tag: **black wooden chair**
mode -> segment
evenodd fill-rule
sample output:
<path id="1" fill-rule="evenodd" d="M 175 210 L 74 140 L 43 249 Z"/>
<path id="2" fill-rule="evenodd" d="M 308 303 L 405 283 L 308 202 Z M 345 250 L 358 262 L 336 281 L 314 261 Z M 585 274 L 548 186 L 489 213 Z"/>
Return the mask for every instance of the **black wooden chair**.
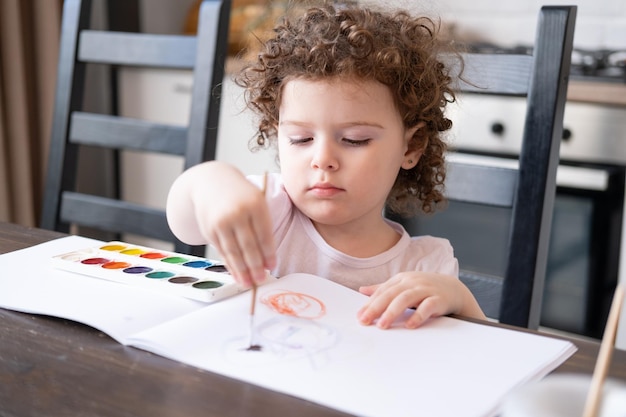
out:
<path id="1" fill-rule="evenodd" d="M 463 94 L 492 94 L 510 96 L 526 96 L 527 103 L 521 152 L 514 167 L 500 167 L 462 162 L 451 151 L 445 186 L 449 204 L 475 204 L 511 208 L 508 241 L 506 265 L 503 277 L 466 269 L 466 265 L 460 260 L 460 277 L 473 292 L 487 316 L 497 319 L 501 322 L 522 327 L 537 328 L 539 323 L 552 215 L 556 188 L 556 171 L 558 163 L 576 12 L 576 6 L 545 6 L 540 11 L 535 42 L 532 55 L 478 54 L 464 54 L 464 77 L 469 83 L 460 82 L 461 102 Z M 464 238 L 473 238 L 480 233 L 480 226 L 468 227 L 466 219 L 446 217 L 446 210 L 432 216 L 419 216 L 411 219 L 393 218 L 403 223 L 411 235 L 431 234 L 449 238 L 455 247 L 454 240 L 441 230 L 453 227 L 457 236 L 465 234 Z M 476 132 L 464 131 L 457 135 L 470 135 Z"/>
<path id="2" fill-rule="evenodd" d="M 85 146 L 112 149 L 116 152 L 127 150 L 169 154 L 184 157 L 184 168 L 215 158 L 220 102 L 220 92 L 227 52 L 227 41 L 231 0 L 204 0 L 199 11 L 197 36 L 186 36 L 90 30 L 91 0 L 65 0 L 64 4 L 56 91 L 48 167 L 42 211 L 41 227 L 64 232 L 70 231 L 70 225 L 84 226 L 118 234 L 126 233 L 174 243 L 175 251 L 200 255 L 204 254 L 205 248 L 186 245 L 176 239 L 169 229 L 164 211 L 123 200 L 115 196 L 107 197 L 80 192 L 76 189 L 79 148 Z M 85 72 L 88 65 L 103 64 L 113 69 L 126 66 L 184 69 L 193 69 L 193 83 L 189 123 L 186 127 L 164 125 L 110 114 L 87 113 L 83 109 L 83 97 L 86 89 Z M 90 172 L 94 177 L 103 173 Z"/>

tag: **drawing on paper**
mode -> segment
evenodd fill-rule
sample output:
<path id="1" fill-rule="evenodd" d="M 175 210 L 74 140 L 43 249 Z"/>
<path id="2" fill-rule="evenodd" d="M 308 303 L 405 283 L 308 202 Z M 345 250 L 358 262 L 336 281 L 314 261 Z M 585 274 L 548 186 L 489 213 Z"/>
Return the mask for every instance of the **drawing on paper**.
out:
<path id="1" fill-rule="evenodd" d="M 276 291 L 265 295 L 261 298 L 261 302 L 274 311 L 282 315 L 286 315 L 300 318 L 315 319 L 322 317 L 326 314 L 326 308 L 323 302 L 312 296 L 298 292 L 286 291 Z"/>
<path id="2" fill-rule="evenodd" d="M 336 330 L 330 326 L 314 321 L 326 314 L 326 306 L 321 300 L 310 295 L 298 292 L 280 290 L 276 290 L 263 295 L 260 299 L 261 303 L 280 315 L 260 324 L 256 328 L 256 337 L 274 354 L 282 357 L 292 355 L 310 355 L 323 351 L 336 344 L 338 339 Z"/>
<path id="3" fill-rule="evenodd" d="M 318 367 L 329 360 L 323 353 L 339 343 L 339 334 L 334 327 L 315 321 L 326 314 L 326 306 L 321 300 L 313 296 L 298 292 L 283 290 L 276 290 L 265 294 L 259 298 L 261 303 L 277 314 L 270 319 L 257 323 L 254 330 L 254 338 L 264 348 L 251 354 L 245 349 L 241 349 L 242 344 L 246 343 L 242 340 L 232 340 L 225 346 L 228 358 L 239 363 L 245 362 L 252 364 L 305 357 L 309 359 L 313 367 Z"/>
<path id="4" fill-rule="evenodd" d="M 238 337 L 227 342 L 224 346 L 225 360 L 241 365 L 252 366 L 275 362 L 306 358 L 313 368 L 319 368 L 331 362 L 331 356 L 328 352 L 333 348 L 339 345 L 340 341 L 339 333 L 334 327 L 311 320 L 289 316 L 277 316 L 258 324 L 255 329 L 255 337 L 259 344 L 263 346 L 263 350 L 252 352 L 245 350 L 247 340 L 245 336 Z"/>

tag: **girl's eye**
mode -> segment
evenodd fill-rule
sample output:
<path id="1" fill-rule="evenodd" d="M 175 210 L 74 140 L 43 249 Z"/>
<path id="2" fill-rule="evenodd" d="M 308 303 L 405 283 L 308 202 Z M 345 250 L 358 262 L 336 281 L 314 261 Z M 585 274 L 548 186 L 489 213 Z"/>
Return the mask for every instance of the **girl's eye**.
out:
<path id="1" fill-rule="evenodd" d="M 297 145 L 304 144 L 313 140 L 313 138 L 309 137 L 305 138 L 289 138 L 289 143 L 292 145 Z"/>
<path id="2" fill-rule="evenodd" d="M 357 140 L 355 139 L 343 138 L 343 142 L 351 146 L 364 146 L 368 144 L 371 140 L 372 139 L 361 139 Z"/>

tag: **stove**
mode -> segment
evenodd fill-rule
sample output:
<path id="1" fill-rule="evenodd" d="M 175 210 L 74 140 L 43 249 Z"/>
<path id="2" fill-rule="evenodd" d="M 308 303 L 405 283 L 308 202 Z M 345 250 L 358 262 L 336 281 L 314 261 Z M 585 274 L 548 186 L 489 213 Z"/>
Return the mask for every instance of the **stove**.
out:
<path id="1" fill-rule="evenodd" d="M 584 164 L 614 164 L 626 166 L 626 86 L 626 50 L 590 50 L 573 48 L 568 97 L 565 107 L 563 137 L 560 152 L 562 162 Z M 463 150 L 517 156 L 521 145 L 522 116 L 525 111 L 525 99 L 517 97 L 496 98 L 478 94 L 468 94 L 459 98 L 457 106 L 451 106 L 449 115 L 455 125 L 450 140 L 453 147 Z M 504 47 L 488 43 L 472 43 L 463 47 L 470 53 L 532 54 L 532 48 L 524 45 Z M 454 133 L 469 131 L 477 132 L 471 135 L 461 135 Z"/>
<path id="2" fill-rule="evenodd" d="M 570 79 L 579 79 L 587 81 L 626 83 L 626 50 L 610 50 L 606 49 L 592 50 L 574 49 L 572 53 Z"/>
<path id="3" fill-rule="evenodd" d="M 574 48 L 571 57 L 571 63 L 570 80 L 577 80 L 614 83 L 626 83 L 626 49 L 622 50 L 618 49 L 592 49 Z M 532 55 L 533 49 L 531 46 L 521 45 L 506 47 L 490 43 L 469 43 L 461 47 L 471 53 L 482 53 L 521 54 Z"/>

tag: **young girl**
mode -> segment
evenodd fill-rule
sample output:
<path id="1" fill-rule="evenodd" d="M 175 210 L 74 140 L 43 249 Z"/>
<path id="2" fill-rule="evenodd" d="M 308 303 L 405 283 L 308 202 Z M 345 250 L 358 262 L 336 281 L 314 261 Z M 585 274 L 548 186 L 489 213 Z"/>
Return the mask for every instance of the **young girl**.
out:
<path id="1" fill-rule="evenodd" d="M 435 25 L 428 18 L 414 18 L 404 12 L 377 12 L 362 6 L 323 6 L 309 9 L 301 17 L 287 18 L 274 29 L 274 37 L 267 41 L 257 61 L 243 70 L 237 81 L 245 89 L 248 105 L 260 115 L 258 144 L 277 146 L 281 173 L 268 176 L 265 193 L 261 192 L 263 177 L 246 177 L 232 165 L 218 161 L 205 162 L 184 172 L 172 185 L 167 204 L 168 222 L 178 238 L 190 244 L 211 244 L 218 250 L 233 276 L 244 285 L 263 282 L 266 268 L 276 277 L 295 272 L 310 273 L 325 277 L 371 296 L 357 315 L 362 324 L 388 328 L 408 307 L 416 310 L 403 325 L 414 329 L 431 317 L 454 314 L 484 319 L 483 313 L 469 290 L 458 279 L 458 264 L 448 240 L 426 236 L 411 238 L 401 226 L 384 218 L 385 209 L 409 216 L 419 211 L 431 212 L 442 199 L 441 188 L 445 177 L 443 132 L 452 126 L 442 113 L 446 104 L 454 100 L 451 79 L 444 64 L 436 58 L 440 52 Z"/>

